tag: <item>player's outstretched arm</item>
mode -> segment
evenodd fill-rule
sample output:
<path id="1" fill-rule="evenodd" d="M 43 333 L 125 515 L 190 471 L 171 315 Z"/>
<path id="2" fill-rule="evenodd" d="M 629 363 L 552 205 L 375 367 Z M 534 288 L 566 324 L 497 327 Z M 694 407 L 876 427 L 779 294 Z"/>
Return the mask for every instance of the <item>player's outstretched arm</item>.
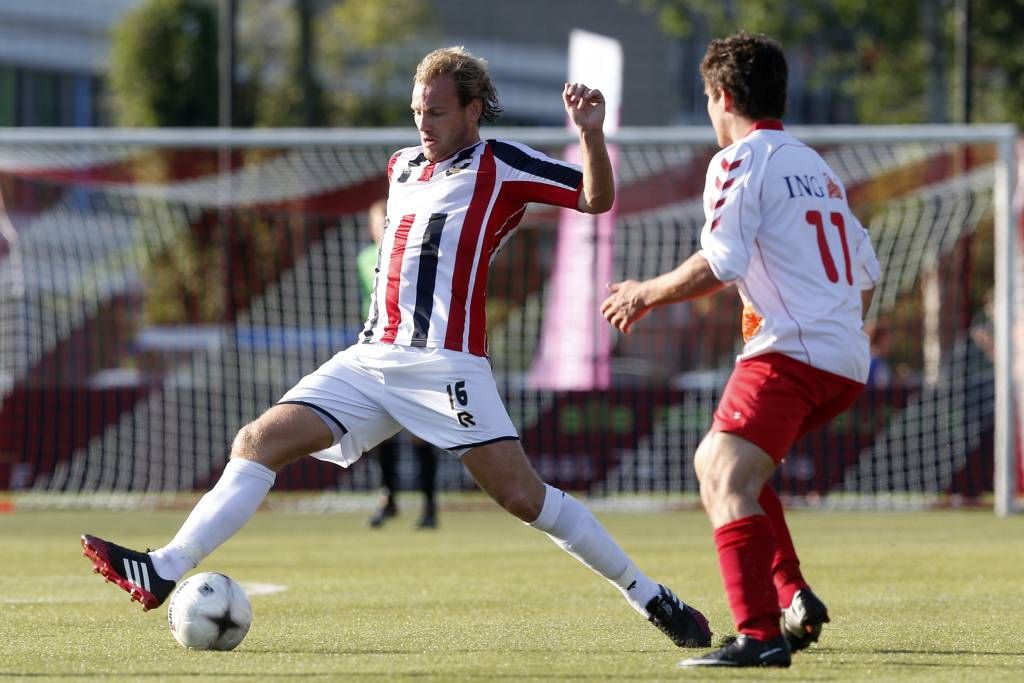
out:
<path id="1" fill-rule="evenodd" d="M 707 260 L 699 253 L 695 253 L 673 270 L 646 281 L 628 280 L 608 285 L 610 293 L 601 306 L 601 313 L 612 326 L 624 333 L 629 333 L 633 325 L 656 306 L 698 298 L 715 292 L 727 286 L 714 275 Z"/>
<path id="2" fill-rule="evenodd" d="M 583 189 L 578 204 L 578 210 L 588 213 L 603 213 L 612 207 L 615 193 L 613 173 L 604 137 L 603 128 L 606 107 L 604 96 L 599 90 L 591 89 L 581 83 L 566 83 L 563 90 L 563 102 L 567 113 L 579 132 L 583 175 Z"/>

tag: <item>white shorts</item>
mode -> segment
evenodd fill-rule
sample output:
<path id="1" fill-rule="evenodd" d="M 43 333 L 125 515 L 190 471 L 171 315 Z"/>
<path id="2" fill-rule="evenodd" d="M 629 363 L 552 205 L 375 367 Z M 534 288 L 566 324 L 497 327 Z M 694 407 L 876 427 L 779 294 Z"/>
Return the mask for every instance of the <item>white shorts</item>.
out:
<path id="1" fill-rule="evenodd" d="M 405 428 L 427 442 L 460 456 L 474 447 L 502 440 L 519 438 L 499 395 L 487 358 L 451 350 L 372 343 L 354 345 L 338 353 L 314 372 L 304 377 L 280 399 L 279 403 L 301 404 L 314 409 L 336 435 L 333 445 L 313 456 L 346 467 L 357 461 L 363 453 Z"/>

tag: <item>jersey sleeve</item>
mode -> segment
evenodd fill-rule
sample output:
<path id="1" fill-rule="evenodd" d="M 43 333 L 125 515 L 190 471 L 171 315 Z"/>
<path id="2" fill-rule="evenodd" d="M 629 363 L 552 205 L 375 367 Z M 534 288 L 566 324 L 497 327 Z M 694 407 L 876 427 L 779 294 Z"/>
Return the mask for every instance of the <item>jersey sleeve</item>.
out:
<path id="1" fill-rule="evenodd" d="M 877 284 L 881 276 L 879 263 L 870 240 L 870 235 L 855 216 L 851 214 L 854 224 L 854 252 L 855 256 L 857 284 L 862 291 L 874 288 Z"/>
<path id="2" fill-rule="evenodd" d="M 400 150 L 393 153 L 390 158 L 387 165 L 386 172 L 387 179 L 390 184 L 393 174 L 393 170 L 396 162 L 401 154 L 401 150 Z"/>
<path id="3" fill-rule="evenodd" d="M 406 167 L 409 159 L 416 155 L 412 153 L 417 151 L 417 147 L 406 147 L 396 151 L 391 155 L 387 164 L 386 171 L 387 180 L 389 184 L 392 182 L 396 166 L 400 168 Z"/>
<path id="4" fill-rule="evenodd" d="M 582 188 L 582 172 L 579 166 L 552 158 L 523 144 L 500 140 L 490 140 L 489 143 L 496 159 L 501 163 L 502 191 L 523 203 L 535 202 L 567 208 L 577 208 Z"/>
<path id="5" fill-rule="evenodd" d="M 738 145 L 725 149 L 713 158 L 708 170 L 703 198 L 705 222 L 701 235 L 701 253 L 708 262 L 716 278 L 722 282 L 729 283 L 744 277 L 747 271 L 761 219 L 759 192 L 754 176 L 751 150 L 748 146 Z"/>

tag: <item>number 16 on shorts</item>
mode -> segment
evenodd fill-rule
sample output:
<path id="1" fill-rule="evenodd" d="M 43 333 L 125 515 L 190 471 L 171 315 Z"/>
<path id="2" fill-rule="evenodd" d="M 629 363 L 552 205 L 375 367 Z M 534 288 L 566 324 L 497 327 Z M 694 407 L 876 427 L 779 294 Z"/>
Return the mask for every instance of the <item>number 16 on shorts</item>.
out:
<path id="1" fill-rule="evenodd" d="M 465 428 L 476 424 L 473 415 L 464 409 L 468 405 L 469 399 L 465 386 L 466 382 L 463 380 L 459 380 L 446 385 L 446 391 L 448 395 L 450 405 L 455 414 L 460 424 Z"/>

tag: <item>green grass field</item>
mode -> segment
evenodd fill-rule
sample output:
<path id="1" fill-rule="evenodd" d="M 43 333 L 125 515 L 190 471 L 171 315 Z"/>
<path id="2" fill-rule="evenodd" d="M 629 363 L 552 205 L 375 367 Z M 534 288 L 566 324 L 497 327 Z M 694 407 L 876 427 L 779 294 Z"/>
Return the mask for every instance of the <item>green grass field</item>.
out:
<path id="1" fill-rule="evenodd" d="M 79 549 L 78 534 L 87 531 L 136 547 L 159 545 L 171 536 L 185 513 L 181 511 L 89 512 L 77 511 L 0 514 L 0 544 L 5 561 L 0 583 L 0 677 L 38 680 L 413 680 L 417 681 L 524 680 L 630 681 L 731 679 L 957 681 L 1024 680 L 1024 516 L 1001 521 L 986 511 L 941 511 L 910 513 L 792 512 L 791 523 L 807 576 L 834 616 L 817 647 L 795 656 L 791 670 L 683 671 L 674 668 L 680 657 L 700 651 L 680 651 L 628 607 L 616 590 L 554 546 L 546 537 L 498 511 L 443 511 L 437 532 L 414 532 L 411 499 L 404 515 L 380 532 L 365 528 L 365 514 L 303 514 L 261 511 L 241 533 L 205 561 L 202 569 L 225 572 L 240 581 L 285 585 L 286 592 L 253 596 L 254 624 L 242 646 L 228 653 L 186 651 L 176 644 L 166 626 L 166 607 L 145 613 L 123 593 L 93 574 Z M 707 613 L 717 636 L 732 632 L 708 526 L 701 512 L 598 515 L 647 573 Z"/>

